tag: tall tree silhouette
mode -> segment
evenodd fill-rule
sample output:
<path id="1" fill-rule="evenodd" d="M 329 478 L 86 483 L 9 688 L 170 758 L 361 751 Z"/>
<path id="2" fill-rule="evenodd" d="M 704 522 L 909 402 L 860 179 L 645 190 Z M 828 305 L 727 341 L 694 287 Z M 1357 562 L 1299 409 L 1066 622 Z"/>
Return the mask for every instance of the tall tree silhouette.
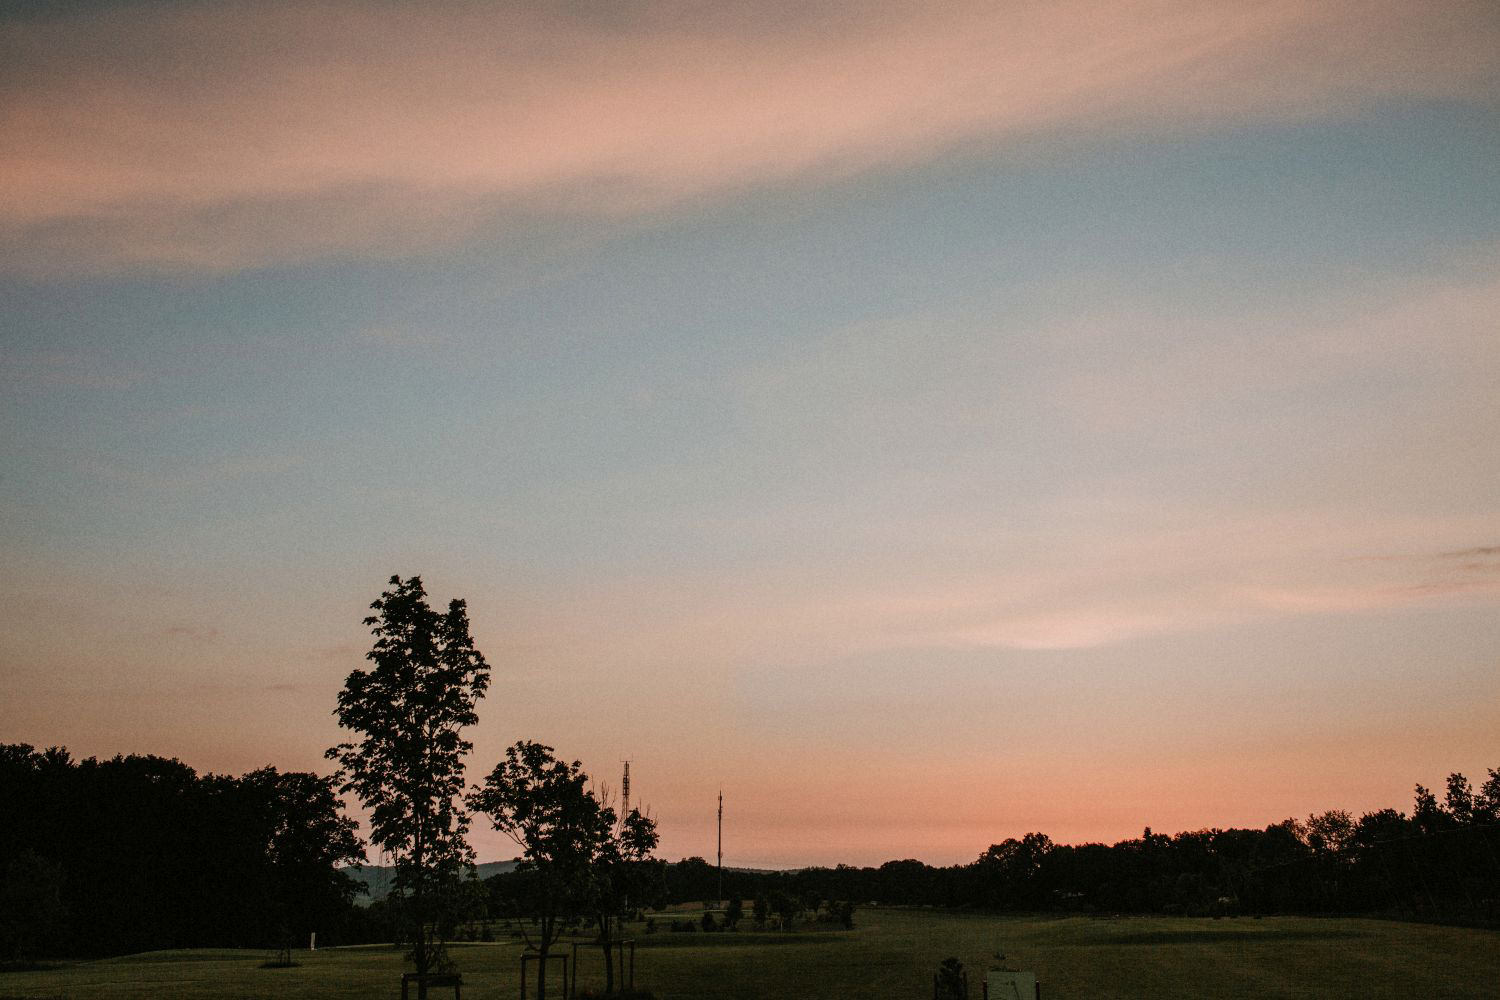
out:
<path id="1" fill-rule="evenodd" d="M 359 740 L 332 747 L 326 755 L 340 764 L 341 791 L 356 793 L 370 814 L 371 841 L 391 858 L 394 866 L 393 902 L 397 902 L 417 973 L 425 974 L 443 964 L 444 913 L 455 904 L 461 876 L 475 858 L 465 838 L 469 821 L 461 796 L 464 784 L 462 759 L 473 745 L 461 737 L 462 729 L 477 722 L 475 707 L 489 685 L 489 666 L 472 642 L 464 600 L 451 600 L 445 615 L 432 610 L 419 577 L 390 577 L 390 588 L 370 605 L 376 613 L 364 620 L 376 639 L 367 657 L 373 668 L 352 671 L 334 711 L 341 726 L 361 735 Z"/>

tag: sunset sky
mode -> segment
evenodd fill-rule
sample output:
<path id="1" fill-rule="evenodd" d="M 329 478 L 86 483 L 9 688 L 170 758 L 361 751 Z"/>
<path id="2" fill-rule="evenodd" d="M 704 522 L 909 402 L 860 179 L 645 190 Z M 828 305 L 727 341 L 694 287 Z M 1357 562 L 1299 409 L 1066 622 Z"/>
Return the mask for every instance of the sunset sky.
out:
<path id="1" fill-rule="evenodd" d="M 360 620 L 391 574 L 421 574 L 436 602 L 464 596 L 495 679 L 474 733 L 476 778 L 516 739 L 543 740 L 616 788 L 622 758 L 661 826 L 663 857 L 713 856 L 715 794 L 724 791 L 726 865 L 972 861 L 988 844 L 1039 829 L 1061 843 L 1270 822 L 1326 809 L 1410 808 L 1411 784 L 1500 766 L 1500 9 L 1480 2 L 736 3 L 116 3 L 6 4 L 0 19 L 0 569 L 0 742 L 67 745 L 77 756 L 156 752 L 219 773 L 272 765 L 326 772 L 336 694 L 371 641 Z M 513 844 L 475 824 L 481 860 L 513 857 Z"/>

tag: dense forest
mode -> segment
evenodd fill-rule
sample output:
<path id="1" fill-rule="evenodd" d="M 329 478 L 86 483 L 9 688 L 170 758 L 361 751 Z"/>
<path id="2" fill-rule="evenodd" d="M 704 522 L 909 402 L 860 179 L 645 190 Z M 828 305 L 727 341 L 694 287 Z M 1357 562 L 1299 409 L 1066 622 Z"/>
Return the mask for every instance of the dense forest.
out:
<path id="1" fill-rule="evenodd" d="M 0 960 L 20 955 L 97 955 L 191 946 L 276 947 L 315 932 L 328 944 L 393 940 L 390 903 L 354 906 L 356 883 L 346 866 L 363 857 L 354 822 L 343 816 L 331 778 L 265 768 L 237 777 L 200 774 L 181 762 L 147 755 L 76 761 L 64 750 L 0 744 L 0 799 L 6 807 L 0 837 Z M 1476 791 L 1462 775 L 1450 775 L 1443 798 L 1418 785 L 1411 814 L 1390 807 L 1355 818 L 1339 810 L 1259 828 L 1144 834 L 1115 844 L 1058 845 L 1039 832 L 992 845 L 970 864 L 942 867 L 901 859 L 876 867 L 810 868 L 792 872 L 723 871 L 723 899 L 743 900 L 746 920 L 779 912 L 783 921 L 836 909 L 829 902 L 1036 911 L 1226 915 L 1265 913 L 1357 913 L 1482 924 L 1500 923 L 1500 772 L 1494 770 Z M 709 901 L 720 898 L 718 870 L 698 857 L 661 865 L 648 903 Z M 527 872 L 524 867 L 471 885 L 466 919 L 524 916 Z"/>
<path id="2" fill-rule="evenodd" d="M 64 749 L 0 744 L 0 802 L 5 803 L 0 837 L 0 960 L 20 955 L 97 955 L 191 946 L 276 946 L 315 930 L 334 939 L 347 921 L 356 884 L 339 866 L 364 858 L 353 821 L 345 818 L 330 780 L 306 773 L 284 773 L 268 767 L 237 777 L 199 774 L 181 762 L 149 755 L 75 761 Z"/>

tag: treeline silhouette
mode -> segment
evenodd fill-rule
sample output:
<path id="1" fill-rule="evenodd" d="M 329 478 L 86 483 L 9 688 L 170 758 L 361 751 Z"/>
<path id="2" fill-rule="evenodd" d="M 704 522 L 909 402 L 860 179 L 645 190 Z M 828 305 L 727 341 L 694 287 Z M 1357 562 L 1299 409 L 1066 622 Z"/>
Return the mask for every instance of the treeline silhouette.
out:
<path id="1" fill-rule="evenodd" d="M 330 779 L 267 767 L 238 777 L 199 773 L 177 760 L 137 755 L 76 761 L 63 749 L 0 744 L 0 962 L 18 957 L 108 955 L 167 948 L 304 946 L 312 930 L 321 944 L 393 942 L 398 922 L 389 904 L 354 905 L 355 879 L 346 866 L 363 858 L 353 822 L 344 816 Z M 1492 771 L 1478 791 L 1460 774 L 1450 775 L 1443 799 L 1418 785 L 1411 815 L 1389 807 L 1354 818 L 1339 809 L 1258 829 L 1214 829 L 1142 836 L 1112 844 L 1057 845 L 1040 832 L 992 845 L 970 864 L 936 867 L 915 860 L 781 872 L 723 870 L 723 900 L 745 900 L 744 913 L 814 913 L 827 902 L 1081 913 L 1151 913 L 1195 916 L 1272 913 L 1361 914 L 1492 925 L 1500 922 L 1500 772 Z M 700 857 L 663 865 L 644 902 L 650 905 L 718 900 L 721 873 Z M 522 870 L 475 883 L 463 920 L 523 916 L 527 873 Z"/>
<path id="2" fill-rule="evenodd" d="M 970 864 L 936 868 L 916 860 L 891 861 L 877 867 L 810 868 L 792 872 L 723 871 L 724 896 L 748 899 L 787 895 L 814 911 L 818 899 L 895 905 L 1089 913 L 1150 913 L 1201 916 L 1272 913 L 1367 914 L 1410 919 L 1492 925 L 1500 923 L 1500 773 L 1493 769 L 1477 792 L 1462 774 L 1450 775 L 1444 800 L 1418 784 L 1411 816 L 1390 807 L 1355 818 L 1336 809 L 1301 820 L 1290 819 L 1259 829 L 1211 829 L 1164 835 L 1146 829 L 1140 837 L 1112 844 L 1057 845 L 1046 834 L 1032 833 L 991 846 Z M 718 894 L 718 871 L 699 857 L 666 866 L 665 895 L 672 903 L 712 899 Z"/>
<path id="3" fill-rule="evenodd" d="M 275 947 L 318 930 L 321 940 L 335 941 L 348 923 L 363 917 L 350 905 L 357 885 L 339 866 L 363 858 L 352 821 L 344 817 L 330 781 L 312 774 L 263 768 L 237 777 L 198 773 L 175 759 L 137 755 L 76 761 L 61 747 L 40 751 L 23 744 L 0 744 L 0 956 L 0 961 L 39 955 L 108 955 L 166 948 L 214 946 Z"/>

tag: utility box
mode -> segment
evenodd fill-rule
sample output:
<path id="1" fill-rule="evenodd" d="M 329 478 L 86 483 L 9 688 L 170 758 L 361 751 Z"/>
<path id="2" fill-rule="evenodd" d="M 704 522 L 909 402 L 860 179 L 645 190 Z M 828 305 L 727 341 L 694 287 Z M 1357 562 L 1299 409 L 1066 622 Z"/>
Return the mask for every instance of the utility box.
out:
<path id="1" fill-rule="evenodd" d="M 1040 990 L 1035 972 L 991 969 L 987 971 L 984 986 L 984 1000 L 1040 1000 Z"/>

